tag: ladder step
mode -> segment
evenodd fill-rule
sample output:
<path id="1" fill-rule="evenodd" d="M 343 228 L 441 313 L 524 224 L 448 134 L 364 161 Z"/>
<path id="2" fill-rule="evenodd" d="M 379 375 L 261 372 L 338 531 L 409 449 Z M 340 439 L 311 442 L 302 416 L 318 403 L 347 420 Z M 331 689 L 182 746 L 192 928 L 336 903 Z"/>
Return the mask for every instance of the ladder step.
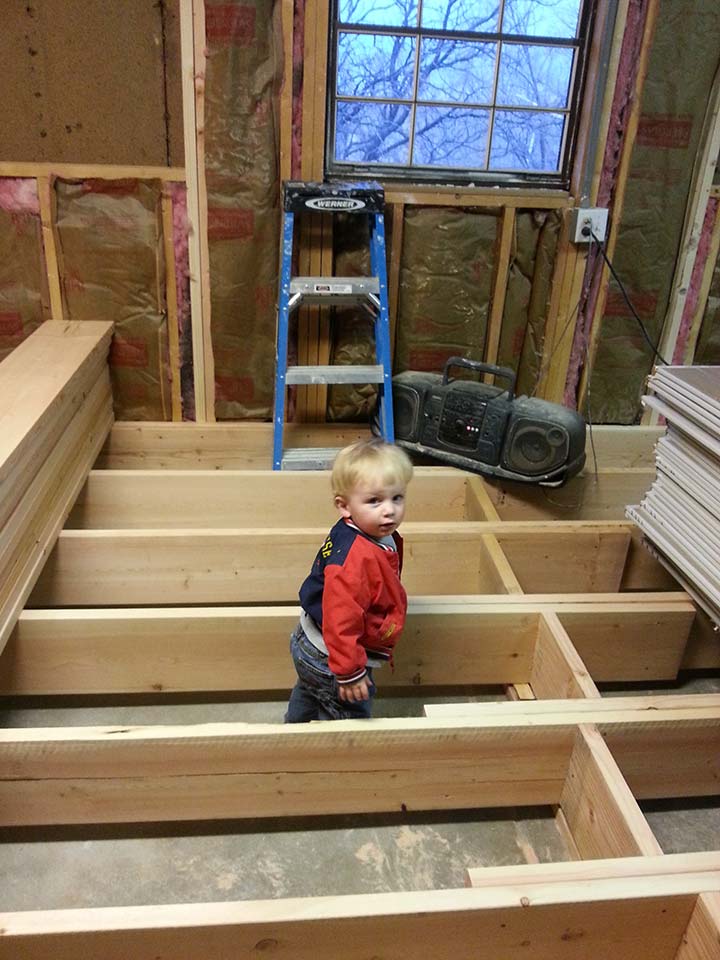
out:
<path id="1" fill-rule="evenodd" d="M 313 365 L 287 367 L 286 380 L 287 385 L 300 384 L 339 384 L 343 383 L 356 384 L 383 383 L 383 365 Z"/>
<path id="2" fill-rule="evenodd" d="M 340 448 L 292 448 L 284 450 L 281 468 L 285 470 L 325 470 L 330 469 Z"/>
<path id="3" fill-rule="evenodd" d="M 301 302 L 305 304 L 319 304 L 336 303 L 355 304 L 363 302 L 372 296 L 378 298 L 380 286 L 378 277 L 336 277 L 295 277 L 290 280 L 290 297 L 299 295 Z"/>

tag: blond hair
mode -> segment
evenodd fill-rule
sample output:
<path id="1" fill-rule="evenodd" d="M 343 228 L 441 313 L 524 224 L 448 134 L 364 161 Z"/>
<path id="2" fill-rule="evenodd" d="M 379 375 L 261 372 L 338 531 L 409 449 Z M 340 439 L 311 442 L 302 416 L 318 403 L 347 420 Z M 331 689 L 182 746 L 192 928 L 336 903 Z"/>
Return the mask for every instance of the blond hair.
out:
<path id="1" fill-rule="evenodd" d="M 400 484 L 405 488 L 414 474 L 411 460 L 402 449 L 379 438 L 367 440 L 359 441 L 340 450 L 334 461 L 331 478 L 332 489 L 335 496 L 346 496 L 362 482 L 378 480 L 385 485 Z"/>

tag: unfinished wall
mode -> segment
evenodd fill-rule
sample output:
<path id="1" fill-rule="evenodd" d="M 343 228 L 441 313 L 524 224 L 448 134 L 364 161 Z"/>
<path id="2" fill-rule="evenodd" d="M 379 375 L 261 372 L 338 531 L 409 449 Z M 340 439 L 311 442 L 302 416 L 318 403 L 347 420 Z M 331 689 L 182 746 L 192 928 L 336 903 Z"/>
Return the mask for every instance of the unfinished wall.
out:
<path id="1" fill-rule="evenodd" d="M 0 161 L 43 161 L 85 163 L 176 165 L 183 164 L 183 140 L 177 0 L 125 0 L 121 3 L 109 3 L 105 0 L 64 0 L 60 3 L 44 3 L 39 0 L 7 0 L 2 5 L 2 28 L 0 32 L 0 60 L 3 65 L 4 108 L 0 114 Z"/>
<path id="2" fill-rule="evenodd" d="M 210 249 L 211 325 L 215 365 L 216 415 L 218 419 L 267 418 L 270 414 L 274 389 L 275 309 L 279 247 L 278 89 L 282 74 L 282 41 L 277 0 L 219 3 L 206 0 L 207 67 L 206 78 L 206 171 L 208 198 L 208 232 Z"/>
<path id="3" fill-rule="evenodd" d="M 653 341 L 658 344 L 670 294 L 694 165 L 712 81 L 720 61 L 720 7 L 700 0 L 662 0 L 643 94 L 640 121 L 631 164 L 617 246 L 612 261 Z M 653 363 L 653 354 L 623 299 L 619 288 L 611 281 L 591 383 L 593 422 L 632 424 L 639 416 L 645 378 Z"/>
<path id="4" fill-rule="evenodd" d="M 0 180 L 0 361 L 47 318 L 43 310 L 43 298 L 45 282 L 45 270 L 42 255 L 42 239 L 37 190 L 34 180 L 12 179 Z"/>

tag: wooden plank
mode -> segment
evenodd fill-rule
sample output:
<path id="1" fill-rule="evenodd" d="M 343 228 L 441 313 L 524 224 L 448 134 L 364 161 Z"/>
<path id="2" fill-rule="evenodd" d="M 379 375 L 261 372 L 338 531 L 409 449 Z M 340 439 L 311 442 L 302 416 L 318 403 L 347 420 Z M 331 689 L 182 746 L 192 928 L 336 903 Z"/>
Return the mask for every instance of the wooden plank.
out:
<path id="1" fill-rule="evenodd" d="M 551 190 L 531 190 L 511 188 L 495 189 L 447 187 L 414 184 L 406 187 L 387 185 L 385 191 L 386 203 L 427 206 L 453 206 L 493 208 L 502 207 L 541 209 L 555 209 L 568 208 L 573 205 L 573 200 L 567 192 Z"/>
<path id="2" fill-rule="evenodd" d="M 260 527 L 285 529 L 295 525 L 332 525 L 340 518 L 333 504 L 328 472 L 238 471 L 98 470 L 90 474 L 68 521 L 68 527 L 75 529 L 140 529 L 145 528 L 172 529 L 181 517 L 184 528 Z M 416 468 L 408 494 L 407 521 L 462 521 L 465 510 L 465 475 L 450 468 L 422 468 Z"/>
<path id="3" fill-rule="evenodd" d="M 570 534 L 571 527 L 559 520 L 547 528 L 556 530 L 550 550 L 564 553 L 564 564 L 553 566 L 548 552 L 549 542 L 541 533 L 545 524 L 530 524 L 530 529 L 536 529 L 536 536 L 525 537 L 522 522 L 500 524 L 495 534 L 523 590 L 527 593 L 550 592 L 586 592 L 596 590 L 606 592 L 619 589 L 630 539 L 629 530 L 611 533 L 608 525 L 606 534 L 599 533 L 593 544 L 589 526 L 582 535 L 579 528 Z"/>
<path id="4" fill-rule="evenodd" d="M 553 960 L 561 955 L 584 960 L 604 960 L 613 955 L 628 960 L 672 960 L 699 897 L 718 883 L 717 871 L 654 877 L 651 889 L 645 877 L 588 881 L 582 884 L 540 883 L 513 884 L 511 877 L 502 887 L 222 903 L 106 908 L 0 914 L 4 935 L 0 941 L 0 960 L 74 960 L 81 956 L 90 960 L 156 960 L 160 956 L 181 960 L 219 960 L 279 949 L 296 960 L 330 960 L 337 957 L 339 942 L 348 960 L 378 956 L 395 960 L 411 955 L 420 943 L 427 955 L 442 960 L 522 960 L 530 954 L 534 960 Z"/>
<path id="5" fill-rule="evenodd" d="M 182 421 L 181 378 L 181 362 L 180 357 L 178 303 L 175 266 L 175 254 L 173 238 L 173 215 L 171 195 L 163 188 L 161 202 L 165 280 L 165 291 L 167 311 L 168 346 L 171 389 L 172 421 Z"/>
<path id="6" fill-rule="evenodd" d="M 588 606 L 581 610 L 558 609 L 558 617 L 594 680 L 600 682 L 648 679 L 675 679 L 682 665 L 690 633 L 695 617 L 695 609 L 689 598 L 686 603 L 679 605 L 657 606 L 650 608 L 618 604 L 609 615 L 600 610 L 593 614 Z"/>
<path id="7" fill-rule="evenodd" d="M 695 619 L 692 625 L 681 666 L 683 670 L 704 669 L 720 670 L 720 635 L 712 622 L 703 610 L 697 610 Z"/>
<path id="8" fill-rule="evenodd" d="M 0 365 L 0 525 L 5 523 L 62 432 L 80 407 L 90 386 L 95 382 L 106 362 L 113 327 L 111 323 L 47 321 L 10 353 Z"/>
<path id="9" fill-rule="evenodd" d="M 298 619 L 299 607 L 236 608 L 144 608 L 137 610 L 50 610 L 24 611 L 0 661 L 0 693 L 13 695 L 48 694 L 145 693 L 203 691 L 280 691 L 286 695 L 295 681 L 287 640 Z M 376 678 L 381 689 L 495 684 L 529 680 L 539 615 L 531 610 L 498 608 L 493 612 L 415 612 L 411 601 L 404 637 L 395 654 L 394 671 L 382 670 Z"/>
<path id="10" fill-rule="evenodd" d="M 501 230 L 496 253 L 495 272 L 490 314 L 485 342 L 484 359 L 486 363 L 493 364 L 497 363 L 499 345 L 503 318 L 512 245 L 515 237 L 516 210 L 512 207 L 507 207 L 503 210 Z M 491 375 L 485 374 L 485 382 L 495 382 Z"/>
<path id="11" fill-rule="evenodd" d="M 188 423 L 142 423 L 125 421 L 115 424 L 108 441 L 96 464 L 100 468 L 123 469 L 261 469 L 270 470 L 272 463 L 272 424 L 255 422 L 202 424 Z M 290 423 L 285 425 L 285 447 L 342 447 L 371 435 L 367 424 L 300 424 Z"/>
<path id="12" fill-rule="evenodd" d="M 504 717 L 506 721 L 512 722 L 523 716 L 539 719 L 562 716 L 571 717 L 579 724 L 601 723 L 605 717 L 615 722 L 629 719 L 633 714 L 636 720 L 655 716 L 660 710 L 666 720 L 682 721 L 716 717 L 720 711 L 720 694 L 671 694 L 644 695 L 578 699 L 548 699 L 512 702 L 503 700 L 466 703 L 443 703 L 425 704 L 424 715 L 436 720 L 465 717 L 479 723 L 498 717 Z"/>
<path id="13" fill-rule="evenodd" d="M 602 737 L 594 725 L 582 725 L 578 727 L 577 737 L 560 803 L 582 859 L 662 855 L 662 851 L 636 801 L 631 793 Z"/>
<path id="14" fill-rule="evenodd" d="M 720 960 L 720 893 L 706 893 L 699 897 L 682 940 L 675 960 Z"/>
<path id="15" fill-rule="evenodd" d="M 500 521 L 501 518 L 492 501 L 487 484 L 478 476 L 468 476 L 466 482 L 466 496 L 465 519 L 485 521 Z"/>
<path id="16" fill-rule="evenodd" d="M 206 424 L 183 423 L 168 427 L 166 423 L 121 421 L 115 424 L 98 466 L 121 469 L 179 467 L 186 469 L 233 469 L 252 468 L 269 469 L 272 444 L 272 424 L 248 422 Z M 593 428 L 593 436 L 600 468 L 635 468 L 652 467 L 654 463 L 654 443 L 665 430 L 661 428 L 621 427 L 600 425 Z M 371 434 L 366 424 L 327 424 L 311 425 L 287 424 L 286 438 L 290 445 L 340 447 Z"/>
<path id="17" fill-rule="evenodd" d="M 631 855 L 619 858 L 613 856 L 576 861 L 473 868 L 467 870 L 468 885 L 477 888 L 501 886 L 512 883 L 513 887 L 527 883 L 564 884 L 636 878 L 648 881 L 673 875 L 713 872 L 719 868 L 717 852 L 704 852 L 662 855 L 657 852 L 646 855 Z"/>
<path id="18" fill-rule="evenodd" d="M 25 162 L 3 161 L 0 164 L 0 177 L 18 177 L 29 178 L 52 177 L 71 180 L 102 179 L 114 180 L 121 179 L 145 179 L 181 182 L 185 180 L 185 169 L 181 167 L 137 165 L 93 164 L 74 164 L 54 162 Z"/>
<path id="19" fill-rule="evenodd" d="M 208 237 L 206 229 L 204 242 L 202 229 L 207 217 L 206 194 L 200 183 L 204 180 L 204 157 L 199 138 L 202 110 L 200 90 L 205 81 L 196 58 L 205 58 L 198 49 L 194 19 L 200 16 L 200 0 L 180 0 L 179 11 L 181 38 L 181 53 L 184 141 L 187 196 L 189 275 L 193 353 L 195 411 L 197 422 L 214 421 L 214 403 L 208 402 L 214 392 L 212 355 L 207 356 L 205 331 L 209 329 L 210 317 L 205 315 L 207 303 L 204 287 L 208 279 L 203 249 Z"/>
<path id="20" fill-rule="evenodd" d="M 600 695 L 585 665 L 569 639 L 556 614 L 549 612 L 541 615 L 530 682 L 533 692 L 538 699 L 551 698 L 599 698 Z"/>
<path id="21" fill-rule="evenodd" d="M 326 527 L 287 529 L 268 536 L 266 529 L 188 530 L 63 530 L 31 597 L 29 606 L 75 606 L 242 603 L 292 601 L 327 531 Z M 404 527 L 407 543 L 403 579 L 409 594 L 479 594 L 498 589 L 496 576 L 487 564 L 482 535 L 496 535 L 523 587 L 538 592 L 608 592 L 616 587 L 628 537 L 621 525 L 547 524 L 502 524 L 461 522 L 444 524 L 443 536 L 438 538 L 438 524 L 408 523 Z M 486 571 L 494 574 L 488 584 Z"/>
<path id="22" fill-rule="evenodd" d="M 289 690 L 293 677 L 286 640 L 297 619 L 297 608 L 163 608 L 24 611 L 0 661 L 0 695 L 20 695 L 179 692 L 224 690 L 245 691 Z M 459 604 L 446 603 L 440 598 L 429 604 L 419 597 L 410 597 L 406 632 L 396 652 L 395 672 L 385 671 L 378 678 L 381 687 L 515 683 L 521 695 L 530 677 L 540 613 L 554 606 L 514 602 L 518 597 L 466 598 Z M 618 621 L 632 624 L 625 631 L 625 660 L 607 652 L 618 676 L 600 660 L 601 648 L 596 651 L 596 669 L 589 668 L 594 679 L 637 679 L 648 676 L 647 664 L 655 662 L 647 647 L 647 618 L 633 616 L 633 604 L 625 604 L 620 612 L 615 604 L 564 604 L 559 597 L 553 608 L 574 610 L 575 631 L 609 629 Z M 672 622 L 673 604 L 655 605 L 655 620 L 660 620 L 663 608 Z M 647 710 L 658 705 L 652 697 L 641 701 Z M 638 665 L 634 675 L 627 663 Z"/>
<path id="23" fill-rule="evenodd" d="M 450 809 L 554 803 L 560 798 L 574 739 L 574 727 L 570 724 L 547 728 L 524 725 L 476 728 L 461 721 L 435 723 L 423 719 L 411 721 L 352 721 L 301 725 L 210 724 L 181 727 L 92 727 L 1 730 L 0 742 L 0 825 L 132 822 L 269 817 Z"/>
<path id="24" fill-rule="evenodd" d="M 283 0 L 281 10 L 281 16 L 283 51 L 283 78 L 280 93 L 280 115 L 279 119 L 280 139 L 280 181 L 289 180 L 292 175 L 292 120 L 293 98 L 293 63 L 294 41 L 294 5 L 293 0 Z"/>
<path id="25" fill-rule="evenodd" d="M 389 246 L 390 258 L 388 273 L 388 303 L 390 330 L 391 359 L 394 358 L 399 314 L 400 292 L 400 272 L 401 268 L 405 213 L 403 203 L 390 205 L 390 221 L 391 225 Z"/>
<path id="26" fill-rule="evenodd" d="M 220 723 L 190 726 L 45 728 L 0 730 L 0 825 L 131 822 L 295 816 L 549 804 L 560 803 L 575 739 L 577 721 L 593 723 L 595 716 L 586 711 L 528 716 L 528 703 L 506 701 L 506 711 L 478 722 L 464 718 L 449 720 L 408 719 L 334 722 L 294 725 Z M 716 708 L 687 710 L 679 724 L 680 711 L 644 711 L 640 719 L 630 711 L 604 712 L 598 726 L 633 793 L 638 797 L 715 794 L 720 774 L 720 717 Z M 508 722 L 516 705 L 522 710 Z"/>
<path id="27" fill-rule="evenodd" d="M 668 570 L 655 558 L 643 544 L 643 536 L 639 528 L 633 525 L 630 540 L 625 567 L 623 571 L 620 588 L 623 592 L 639 590 L 646 591 L 678 590 L 679 586 L 678 582 Z"/>
<path id="28" fill-rule="evenodd" d="M 37 184 L 43 240 L 44 255 L 50 301 L 50 315 L 52 319 L 63 320 L 64 314 L 59 271 L 58 267 L 57 240 L 55 232 L 55 218 L 53 180 L 48 176 L 38 177 Z"/>
<path id="29" fill-rule="evenodd" d="M 106 368 L 70 425 L 66 430 L 25 492 L 22 500 L 2 531 L 2 565 L 0 573 L 0 647 L 1 652 L 34 585 L 50 553 L 72 504 L 111 426 L 113 415 L 109 373 Z"/>
<path id="30" fill-rule="evenodd" d="M 638 503 L 650 488 L 655 478 L 655 470 L 647 468 L 599 468 L 597 475 L 589 469 L 584 473 L 569 480 L 563 487 L 551 489 L 496 480 L 488 482 L 487 487 L 490 499 L 503 520 L 537 520 L 550 519 L 573 520 L 620 520 L 625 518 L 627 504 Z"/>

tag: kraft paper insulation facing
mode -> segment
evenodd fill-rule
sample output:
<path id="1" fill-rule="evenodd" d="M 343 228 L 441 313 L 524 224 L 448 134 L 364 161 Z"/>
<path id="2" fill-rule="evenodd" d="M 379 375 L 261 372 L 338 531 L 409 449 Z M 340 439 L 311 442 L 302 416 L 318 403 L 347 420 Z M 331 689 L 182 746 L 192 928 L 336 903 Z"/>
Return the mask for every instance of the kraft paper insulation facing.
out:
<path id="1" fill-rule="evenodd" d="M 283 65 L 279 2 L 259 0 L 255 3 L 216 3 L 206 0 L 207 67 L 205 89 L 205 132 L 211 296 L 211 329 L 215 368 L 216 412 L 217 419 L 261 419 L 270 417 L 274 385 L 275 326 L 280 226 L 278 148 L 278 98 Z"/>
<path id="2" fill-rule="evenodd" d="M 612 261 L 654 343 L 658 344 L 669 301 L 680 244 L 693 171 L 712 82 L 719 63 L 720 37 L 720 6 L 680 0 L 662 0 L 643 91 L 637 136 L 632 155 L 617 245 Z M 593 422 L 631 424 L 640 417 L 644 381 L 654 362 L 653 354 L 625 303 L 618 287 L 611 281 L 605 312 L 601 322 L 598 349 L 591 377 L 591 411 Z M 569 379 L 569 400 L 574 399 L 578 371 L 584 359 L 583 328 L 577 332 L 574 355 L 575 378 Z M 619 106 L 629 111 L 630 101 Z M 644 6 L 635 2 L 630 11 Z"/>
<path id="3" fill-rule="evenodd" d="M 449 356 L 458 355 L 481 361 L 485 353 L 488 317 L 491 308 L 501 216 L 500 211 L 435 207 L 405 207 L 394 362 L 395 373 L 408 369 L 441 372 Z M 497 363 L 518 370 L 518 391 L 532 394 L 538 378 L 560 220 L 558 212 L 518 211 L 510 265 Z M 374 363 L 374 342 L 370 318 L 359 310 L 336 310 L 331 329 L 331 363 Z M 362 218 L 334 218 L 335 271 L 340 275 L 369 273 L 367 229 Z M 329 389 L 328 417 L 334 421 L 366 419 L 375 407 L 375 387 L 342 385 Z"/>
<path id="4" fill-rule="evenodd" d="M 68 181 L 58 180 L 56 184 L 58 257 L 65 315 L 69 320 L 112 320 L 116 325 L 110 357 L 115 413 L 118 419 L 141 420 L 166 420 L 171 418 L 171 387 L 169 366 L 160 183 L 156 181 L 116 180 Z"/>
<path id="5" fill-rule="evenodd" d="M 47 303 L 45 271 L 42 250 L 42 234 L 36 180 L 14 178 L 0 178 L 0 361 L 50 315 L 43 310 L 43 299 Z"/>

